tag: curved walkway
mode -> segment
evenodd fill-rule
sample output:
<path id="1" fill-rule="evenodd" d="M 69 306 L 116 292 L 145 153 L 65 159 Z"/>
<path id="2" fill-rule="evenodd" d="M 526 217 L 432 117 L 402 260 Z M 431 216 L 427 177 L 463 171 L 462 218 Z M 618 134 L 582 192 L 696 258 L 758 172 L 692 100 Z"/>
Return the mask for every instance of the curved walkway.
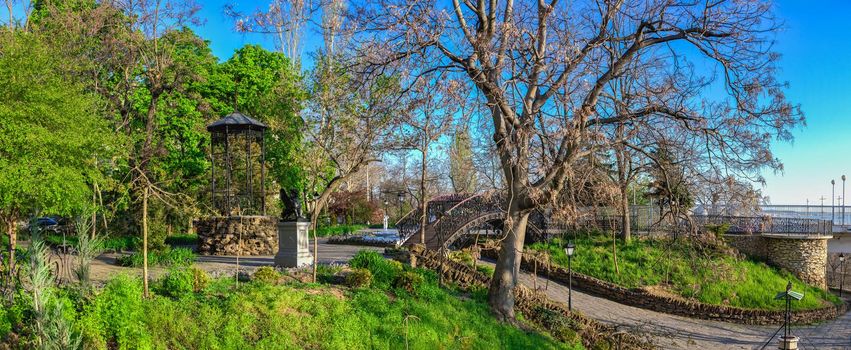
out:
<path id="1" fill-rule="evenodd" d="M 646 334 L 653 339 L 656 344 L 666 349 L 759 349 L 780 326 L 754 326 L 707 320 L 692 319 L 629 306 L 574 290 L 572 294 L 572 304 L 575 309 L 590 318 L 641 334 Z M 820 325 L 793 327 L 792 333 L 800 337 L 799 349 L 851 349 L 851 311 L 837 319 Z M 550 281 L 545 292 L 550 299 L 567 303 L 568 295 L 568 287 L 554 281 Z M 521 272 L 520 282 L 530 288 L 534 285 L 532 273 Z M 539 275 L 537 285 L 540 290 L 546 285 L 546 278 Z M 765 349 L 777 349 L 776 338 Z M 492 266 L 493 262 L 481 261 Z"/>

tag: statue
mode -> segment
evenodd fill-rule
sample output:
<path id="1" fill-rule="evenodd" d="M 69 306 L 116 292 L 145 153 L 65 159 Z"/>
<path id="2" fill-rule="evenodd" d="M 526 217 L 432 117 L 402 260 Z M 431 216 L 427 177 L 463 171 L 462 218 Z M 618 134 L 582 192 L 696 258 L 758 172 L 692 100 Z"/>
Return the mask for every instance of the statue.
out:
<path id="1" fill-rule="evenodd" d="M 287 221 L 301 221 L 304 219 L 301 208 L 301 202 L 299 196 L 298 190 L 293 189 L 289 190 L 281 188 L 280 193 L 280 199 L 283 203 L 282 220 Z"/>

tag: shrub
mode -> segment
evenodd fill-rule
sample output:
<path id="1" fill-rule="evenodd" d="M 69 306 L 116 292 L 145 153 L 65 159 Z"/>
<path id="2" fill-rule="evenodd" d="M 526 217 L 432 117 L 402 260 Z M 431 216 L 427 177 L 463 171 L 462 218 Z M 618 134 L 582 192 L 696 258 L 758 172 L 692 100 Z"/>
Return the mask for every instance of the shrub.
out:
<path id="1" fill-rule="evenodd" d="M 181 298 L 191 293 L 195 290 L 194 274 L 187 269 L 174 269 L 169 271 L 167 275 L 162 278 L 158 292 L 159 294 L 175 298 Z"/>
<path id="2" fill-rule="evenodd" d="M 281 277 L 281 275 L 275 268 L 268 266 L 264 266 L 257 269 L 253 275 L 252 280 L 262 283 L 269 284 L 277 284 Z"/>
<path id="3" fill-rule="evenodd" d="M 7 335 L 11 332 L 12 327 L 12 323 L 7 314 L 5 307 L 0 309 L 0 339 L 6 339 Z"/>
<path id="4" fill-rule="evenodd" d="M 149 266 L 159 266 L 174 267 L 187 266 L 194 262 L 196 258 L 196 254 L 187 248 L 167 248 L 160 250 L 148 251 L 148 262 Z M 142 252 L 135 252 L 135 253 L 118 257 L 116 261 L 118 265 L 129 267 L 141 267 L 143 264 Z"/>
<path id="5" fill-rule="evenodd" d="M 393 286 L 398 289 L 403 289 L 407 291 L 412 294 L 416 295 L 420 287 L 424 282 L 424 278 L 420 274 L 413 271 L 406 271 L 399 274 L 394 281 Z"/>
<path id="6" fill-rule="evenodd" d="M 193 290 L 196 292 L 200 292 L 204 290 L 209 284 L 211 280 L 210 276 L 203 270 L 199 268 L 195 267 L 191 267 L 190 271 L 193 277 Z"/>
<path id="7" fill-rule="evenodd" d="M 198 243 L 198 236 L 194 234 L 176 234 L 178 235 L 173 235 L 165 238 L 165 243 L 172 246 L 179 245 L 193 245 Z"/>
<path id="8" fill-rule="evenodd" d="M 396 277 L 403 269 L 403 265 L 397 261 L 389 260 L 385 259 L 382 255 L 374 251 L 368 251 L 364 250 L 359 252 L 351 259 L 349 263 L 352 268 L 363 268 L 367 269 L 372 273 L 374 282 L 381 287 L 385 287 L 389 286 L 394 282 Z"/>
<path id="9" fill-rule="evenodd" d="M 368 287 L 372 284 L 373 276 L 369 269 L 363 268 L 356 268 L 346 276 L 346 283 L 349 287 L 354 288 L 364 288 Z"/>

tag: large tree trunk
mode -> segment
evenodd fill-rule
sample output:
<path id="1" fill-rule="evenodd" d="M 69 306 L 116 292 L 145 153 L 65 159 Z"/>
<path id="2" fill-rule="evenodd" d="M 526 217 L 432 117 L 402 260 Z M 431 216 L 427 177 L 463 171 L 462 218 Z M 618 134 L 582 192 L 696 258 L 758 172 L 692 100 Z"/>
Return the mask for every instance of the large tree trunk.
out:
<path id="1" fill-rule="evenodd" d="M 631 240 L 631 220 L 627 186 L 623 185 L 621 187 L 621 205 L 620 205 L 622 221 L 622 237 L 626 243 Z"/>
<path id="2" fill-rule="evenodd" d="M 497 261 L 488 294 L 488 302 L 492 310 L 500 320 L 513 322 L 515 318 L 514 307 L 514 289 L 517 284 L 526 229 L 528 220 L 529 212 L 519 208 L 513 202 L 507 213 L 504 228 L 506 232 Z"/>

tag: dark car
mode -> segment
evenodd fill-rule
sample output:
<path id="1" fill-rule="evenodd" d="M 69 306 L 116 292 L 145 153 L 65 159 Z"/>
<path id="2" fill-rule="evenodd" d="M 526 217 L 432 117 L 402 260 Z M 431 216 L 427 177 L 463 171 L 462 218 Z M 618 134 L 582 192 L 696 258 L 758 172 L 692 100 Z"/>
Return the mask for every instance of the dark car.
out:
<path id="1" fill-rule="evenodd" d="M 55 218 L 47 217 L 41 217 L 37 218 L 35 224 L 43 231 L 51 231 L 58 232 L 59 228 L 59 222 Z"/>

